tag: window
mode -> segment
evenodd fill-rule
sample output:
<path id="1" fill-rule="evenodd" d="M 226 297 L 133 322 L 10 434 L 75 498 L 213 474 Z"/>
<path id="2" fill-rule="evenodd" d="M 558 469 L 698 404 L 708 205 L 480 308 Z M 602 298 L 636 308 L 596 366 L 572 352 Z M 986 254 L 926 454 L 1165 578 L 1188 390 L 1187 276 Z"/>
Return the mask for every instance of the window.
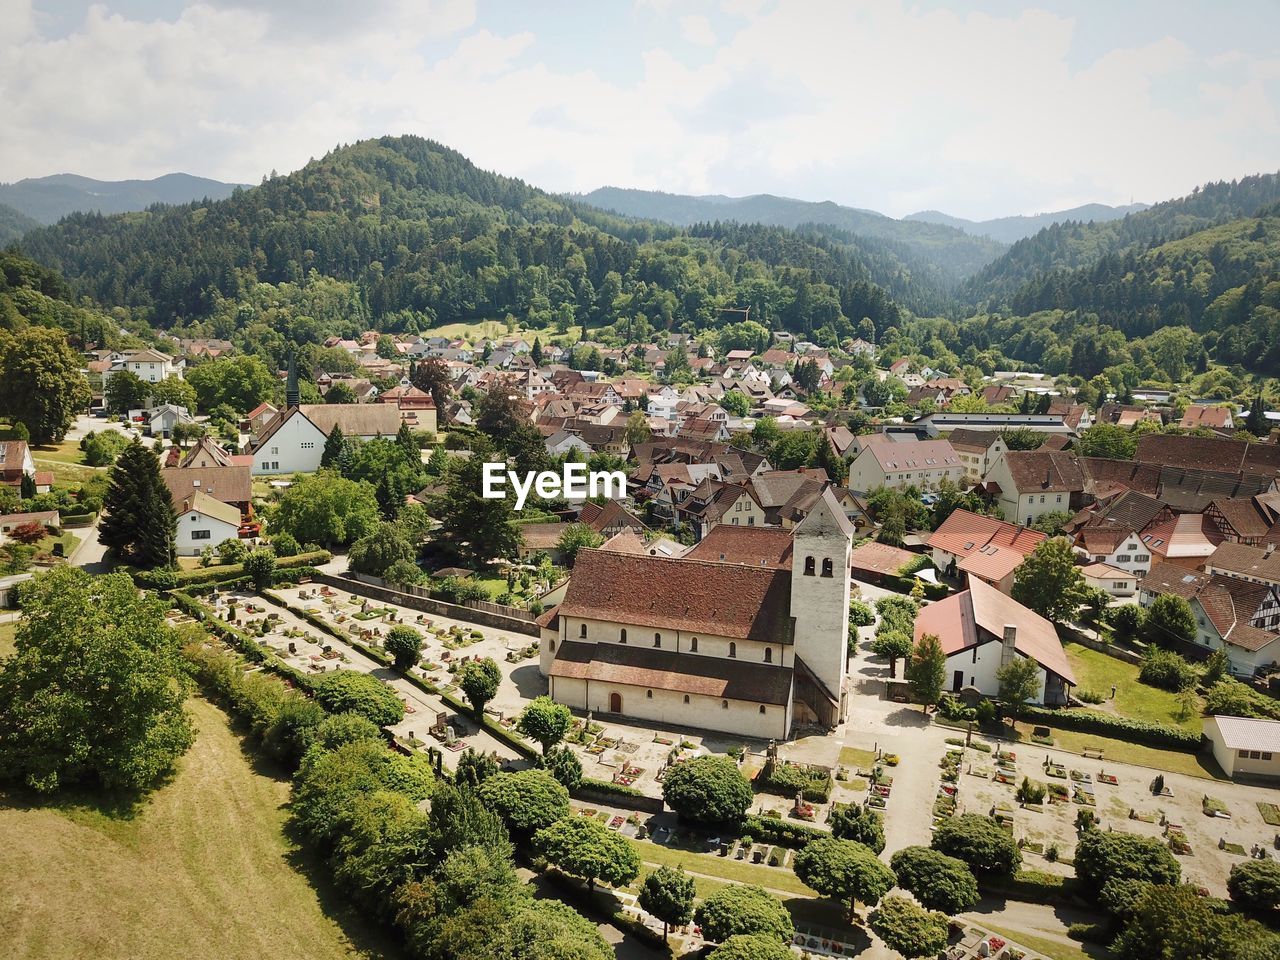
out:
<path id="1" fill-rule="evenodd" d="M 772 663 L 772 651 L 771 647 L 766 647 L 764 653 L 764 663 Z"/>
<path id="2" fill-rule="evenodd" d="M 661 646 L 661 633 L 654 633 L 654 641 L 653 645 L 656 648 Z"/>
<path id="3" fill-rule="evenodd" d="M 191 533 L 191 540 L 207 540 L 211 539 L 211 531 L 207 530 L 193 530 Z"/>
<path id="4" fill-rule="evenodd" d="M 278 455 L 278 447 L 272 447 L 270 450 L 271 454 L 276 455 Z"/>
<path id="5" fill-rule="evenodd" d="M 555 640 L 551 640 L 549 643 L 549 648 L 550 652 L 554 653 L 556 648 Z"/>
<path id="6" fill-rule="evenodd" d="M 722 709 L 728 709 L 728 701 L 726 700 L 722 700 Z"/>
<path id="7" fill-rule="evenodd" d="M 690 652 L 696 653 L 698 649 L 698 637 L 692 637 L 690 644 Z"/>
<path id="8" fill-rule="evenodd" d="M 646 691 L 646 698 L 649 699 L 653 699 L 653 691 L 650 689 Z"/>
<path id="9" fill-rule="evenodd" d="M 822 576 L 826 578 L 831 578 L 833 575 L 833 560 L 830 558 L 824 558 L 822 565 Z"/>
<path id="10" fill-rule="evenodd" d="M 625 644 L 627 643 L 627 632 L 626 628 L 621 628 L 620 633 L 620 643 Z"/>
<path id="11" fill-rule="evenodd" d="M 690 703 L 690 697 L 687 693 L 683 697 L 683 703 L 687 705 L 688 704 Z"/>
<path id="12" fill-rule="evenodd" d="M 584 639 L 587 637 L 587 625 L 584 623 L 580 625 L 580 629 L 579 636 Z"/>
<path id="13" fill-rule="evenodd" d="M 260 469 L 265 470 L 269 469 L 269 463 L 266 461 L 262 461 Z"/>
<path id="14" fill-rule="evenodd" d="M 1045 496 L 1041 494 L 1040 499 L 1040 504 L 1044 504 L 1045 502 Z"/>
<path id="15" fill-rule="evenodd" d="M 978 647 L 975 645 L 973 649 L 972 656 L 972 663 L 976 664 L 977 658 Z"/>
<path id="16" fill-rule="evenodd" d="M 299 447 L 304 450 L 311 450 L 315 448 L 315 442 L 302 442 Z"/>
<path id="17" fill-rule="evenodd" d="M 1261 756 L 1261 760 L 1268 761 L 1272 760 L 1272 753 L 1263 751 Z"/>
<path id="18" fill-rule="evenodd" d="M 766 714 L 766 707 L 763 703 L 759 707 L 759 713 L 762 715 Z"/>
<path id="19" fill-rule="evenodd" d="M 816 565 L 816 561 L 814 557 L 810 556 L 805 559 L 805 568 L 804 575 L 809 576 L 815 575 Z"/>
<path id="20" fill-rule="evenodd" d="M 729 645 L 729 658 L 736 658 L 736 643 L 731 641 Z"/>

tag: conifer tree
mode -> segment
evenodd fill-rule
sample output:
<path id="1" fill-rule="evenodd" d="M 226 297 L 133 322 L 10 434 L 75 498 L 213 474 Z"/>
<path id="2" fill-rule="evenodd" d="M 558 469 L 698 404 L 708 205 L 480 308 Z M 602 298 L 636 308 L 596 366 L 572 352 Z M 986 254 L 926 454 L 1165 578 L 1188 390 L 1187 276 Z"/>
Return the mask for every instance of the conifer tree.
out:
<path id="1" fill-rule="evenodd" d="M 404 452 L 409 463 L 416 467 L 421 465 L 421 450 L 413 435 L 407 423 L 402 422 L 396 436 L 396 442 Z"/>
<path id="2" fill-rule="evenodd" d="M 1246 419 L 1245 426 L 1248 431 L 1256 436 L 1263 437 L 1269 433 L 1269 427 L 1265 415 L 1265 407 L 1260 394 L 1251 401 L 1248 415 Z"/>
<path id="3" fill-rule="evenodd" d="M 322 453 L 321 464 L 322 468 L 336 467 L 345 449 L 345 439 L 340 426 L 335 424 L 326 440 Z"/>
<path id="4" fill-rule="evenodd" d="M 161 475 L 159 460 L 154 452 L 145 448 L 136 438 L 120 456 L 111 470 L 108 489 L 104 499 L 104 518 L 99 528 L 99 541 L 115 553 L 119 559 L 147 569 L 171 565 L 174 557 L 176 519 L 171 494 Z"/>

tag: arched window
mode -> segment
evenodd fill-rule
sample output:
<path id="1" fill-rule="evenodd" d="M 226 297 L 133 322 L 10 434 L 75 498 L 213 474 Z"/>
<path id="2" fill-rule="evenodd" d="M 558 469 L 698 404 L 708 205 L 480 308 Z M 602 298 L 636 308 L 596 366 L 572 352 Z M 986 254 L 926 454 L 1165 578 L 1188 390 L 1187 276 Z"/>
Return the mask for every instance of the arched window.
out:
<path id="1" fill-rule="evenodd" d="M 625 644 L 627 643 L 627 632 L 625 627 L 620 630 L 620 643 Z"/>
<path id="2" fill-rule="evenodd" d="M 815 574 L 816 562 L 814 557 L 810 556 L 806 557 L 804 575 L 809 576 L 814 576 Z"/>
<path id="3" fill-rule="evenodd" d="M 683 697 L 683 703 L 685 704 L 689 704 L 690 702 L 690 697 L 687 693 Z"/>
<path id="4" fill-rule="evenodd" d="M 587 625 L 584 623 L 580 625 L 580 630 L 579 634 L 580 638 L 587 638 Z"/>
<path id="5" fill-rule="evenodd" d="M 654 647 L 661 647 L 661 633 L 654 633 Z"/>
<path id="6" fill-rule="evenodd" d="M 551 640 L 549 643 L 550 652 L 554 653 L 556 648 L 555 640 Z"/>
<path id="7" fill-rule="evenodd" d="M 690 652 L 697 652 L 698 646 L 698 637 L 691 637 Z"/>
<path id="8" fill-rule="evenodd" d="M 822 576 L 829 578 L 833 576 L 833 560 L 830 558 L 824 558 L 822 565 Z"/>
<path id="9" fill-rule="evenodd" d="M 770 647 L 766 647 L 764 653 L 764 663 L 772 663 L 772 650 Z"/>
<path id="10" fill-rule="evenodd" d="M 736 658 L 736 643 L 731 641 L 729 645 L 729 658 Z"/>
<path id="11" fill-rule="evenodd" d="M 728 703 L 727 698 L 726 700 L 722 700 L 722 709 L 728 709 L 729 704 Z"/>
<path id="12" fill-rule="evenodd" d="M 759 708 L 759 713 L 763 715 L 766 714 L 766 708 L 764 704 L 761 704 Z"/>
<path id="13" fill-rule="evenodd" d="M 651 689 L 646 691 L 646 698 L 649 699 L 653 699 L 653 692 Z"/>

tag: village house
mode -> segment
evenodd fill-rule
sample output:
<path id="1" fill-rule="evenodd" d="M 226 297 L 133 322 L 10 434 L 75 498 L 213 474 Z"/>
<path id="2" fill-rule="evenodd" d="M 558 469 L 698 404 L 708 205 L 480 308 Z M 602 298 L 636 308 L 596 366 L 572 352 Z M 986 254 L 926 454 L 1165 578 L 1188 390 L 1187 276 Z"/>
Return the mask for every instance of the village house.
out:
<path id="1" fill-rule="evenodd" d="M 53 483 L 53 475 L 51 471 L 37 471 L 27 441 L 23 440 L 0 441 L 0 484 L 20 493 L 24 477 L 28 478 L 36 493 L 49 493 Z"/>
<path id="2" fill-rule="evenodd" d="M 580 551 L 564 601 L 538 618 L 542 633 L 539 670 L 548 679 L 550 697 L 579 711 L 766 739 L 786 739 L 801 725 L 835 726 L 846 716 L 849 688 L 846 674 L 851 530 L 833 498 L 827 498 L 792 533 L 792 569 L 772 565 L 669 558 L 604 549 Z"/>
<path id="3" fill-rule="evenodd" d="M 1114 597 L 1128 597 L 1134 595 L 1139 577 L 1134 574 L 1111 566 L 1105 563 L 1090 563 L 1079 569 L 1087 587 L 1100 590 Z"/>
<path id="4" fill-rule="evenodd" d="M 201 493 L 236 508 L 242 519 L 252 515 L 252 484 L 250 466 L 244 465 L 199 467 L 195 466 L 166 468 L 161 470 L 161 478 L 169 489 L 174 506 L 179 506 L 195 493 Z"/>
<path id="5" fill-rule="evenodd" d="M 237 508 L 201 492 L 192 492 L 183 501 L 175 503 L 176 520 L 175 551 L 178 556 L 197 556 L 207 547 L 215 548 L 224 541 L 237 538 L 241 522 L 241 514 Z"/>
<path id="6" fill-rule="evenodd" d="M 964 468 L 964 477 L 970 484 L 980 483 L 994 463 L 1008 448 L 1003 436 L 997 431 L 960 428 L 951 432 L 946 438 L 958 456 Z"/>
<path id="7" fill-rule="evenodd" d="M 395 405 L 400 414 L 401 422 L 408 424 L 411 428 L 433 434 L 437 433 L 438 426 L 436 405 L 431 395 L 403 380 L 398 384 L 384 392 L 376 399 L 379 403 Z"/>
<path id="8" fill-rule="evenodd" d="M 865 493 L 880 487 L 904 489 L 910 486 L 922 491 L 934 490 L 944 478 L 959 484 L 964 478 L 964 467 L 956 452 L 947 440 L 908 441 L 904 442 L 890 440 L 883 435 L 876 435 L 877 439 L 868 438 L 868 442 L 850 465 L 847 485 L 856 492 Z"/>
<path id="9" fill-rule="evenodd" d="M 917 616 L 914 636 L 917 643 L 924 634 L 937 635 L 947 658 L 947 689 L 956 694 L 969 687 L 991 698 L 999 695 L 998 670 L 1018 657 L 1034 659 L 1038 666 L 1038 691 L 1029 701 L 1041 705 L 1060 705 L 1068 702 L 1071 688 L 1077 682 L 1053 624 L 980 579 L 973 579 L 966 590 L 924 607 Z"/>
<path id="10" fill-rule="evenodd" d="M 1203 735 L 1211 742 L 1214 757 L 1223 771 L 1231 779 L 1248 780 L 1255 779 L 1273 781 L 1280 778 L 1280 720 L 1245 718 L 1220 715 L 1205 718 Z"/>
<path id="11" fill-rule="evenodd" d="M 927 540 L 935 567 L 949 576 L 967 583 L 974 578 L 980 579 L 1006 594 L 1011 594 L 1015 571 L 1035 548 L 1047 538 L 1046 534 L 995 518 L 973 513 L 964 509 L 955 509 Z"/>
<path id="12" fill-rule="evenodd" d="M 132 350 L 115 353 L 110 356 L 110 366 L 101 372 L 104 389 L 111 376 L 119 372 L 128 371 L 145 383 L 158 383 L 172 376 L 182 380 L 186 365 L 185 360 L 179 359 L 155 349 L 150 348 L 141 350 Z"/>
<path id="13" fill-rule="evenodd" d="M 1228 406 L 1213 406 L 1201 404 L 1189 404 L 1177 426 L 1183 429 L 1191 429 L 1202 427 L 1217 430 L 1231 430 L 1235 428 L 1231 410 Z"/>
<path id="14" fill-rule="evenodd" d="M 1045 514 L 1059 512 L 1073 513 L 1079 508 L 1085 486 L 1085 477 L 1075 457 L 1064 452 L 1037 450 L 1033 451 L 1008 451 L 998 458 L 987 473 L 983 486 L 1006 520 L 1030 526 Z"/>
<path id="15" fill-rule="evenodd" d="M 368 440 L 395 437 L 401 422 L 398 408 L 389 404 L 303 404 L 283 411 L 256 441 L 252 449 L 254 475 L 273 475 L 315 471 L 319 468 L 325 442 L 335 426 L 340 426 L 343 438 Z"/>

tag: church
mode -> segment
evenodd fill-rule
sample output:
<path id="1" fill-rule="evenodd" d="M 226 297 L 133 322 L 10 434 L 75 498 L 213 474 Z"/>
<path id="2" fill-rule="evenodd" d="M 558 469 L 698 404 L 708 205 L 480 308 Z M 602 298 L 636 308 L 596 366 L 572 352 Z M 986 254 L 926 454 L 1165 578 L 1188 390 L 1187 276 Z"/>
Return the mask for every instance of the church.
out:
<path id="1" fill-rule="evenodd" d="M 540 668 L 553 699 L 575 710 L 666 725 L 715 730 L 763 739 L 785 739 L 804 726 L 833 727 L 844 719 L 848 709 L 847 642 L 853 528 L 831 491 L 826 490 L 803 521 L 791 530 L 725 527 L 682 558 L 649 554 L 633 536 L 579 552 L 563 602 L 541 616 Z"/>

